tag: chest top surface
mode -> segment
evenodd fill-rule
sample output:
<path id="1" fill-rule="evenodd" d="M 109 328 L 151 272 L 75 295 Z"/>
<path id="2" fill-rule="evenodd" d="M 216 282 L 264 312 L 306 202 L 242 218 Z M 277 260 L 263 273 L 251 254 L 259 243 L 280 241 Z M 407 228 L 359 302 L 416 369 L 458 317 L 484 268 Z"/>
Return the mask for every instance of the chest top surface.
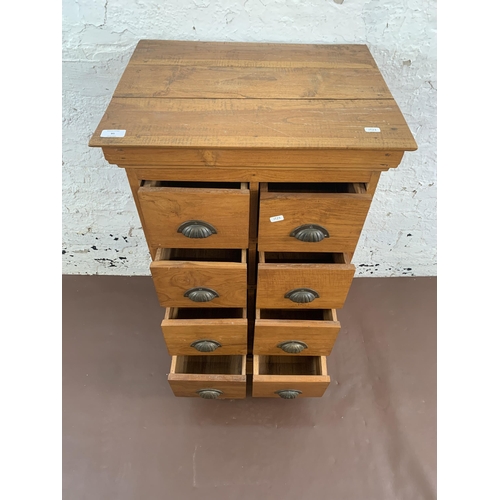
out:
<path id="1" fill-rule="evenodd" d="M 314 45 L 168 41 L 142 40 L 138 44 L 120 80 L 109 105 L 90 141 L 89 146 L 120 148 L 297 149 L 414 151 L 417 146 L 401 112 L 366 45 Z M 125 130 L 124 137 L 100 137 L 103 130 Z"/>

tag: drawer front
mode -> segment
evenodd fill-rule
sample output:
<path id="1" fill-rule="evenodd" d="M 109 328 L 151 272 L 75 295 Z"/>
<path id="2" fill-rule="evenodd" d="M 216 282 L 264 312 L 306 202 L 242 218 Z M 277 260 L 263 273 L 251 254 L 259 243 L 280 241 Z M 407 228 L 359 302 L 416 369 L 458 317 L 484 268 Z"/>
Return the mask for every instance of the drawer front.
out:
<path id="1" fill-rule="evenodd" d="M 354 276 L 355 266 L 350 264 L 266 264 L 260 263 L 258 269 L 258 278 L 256 307 L 262 309 L 285 308 L 339 309 L 343 307 L 345 301 Z M 293 300 L 308 300 L 312 298 L 311 302 L 297 302 Z M 301 295 L 307 298 L 301 299 Z"/>
<path id="2" fill-rule="evenodd" d="M 153 247 L 188 248 L 248 248 L 249 220 L 249 202 L 250 198 L 248 189 L 203 189 L 166 187 L 147 185 L 140 188 L 138 192 L 139 201 L 144 221 L 144 229 L 149 245 Z"/>
<path id="3" fill-rule="evenodd" d="M 214 375 L 178 374 L 171 374 L 168 378 L 169 384 L 173 392 L 176 397 L 195 397 L 203 399 L 244 399 L 246 396 L 246 376 L 227 375 L 225 376 Z M 203 397 L 210 395 L 210 390 L 218 397 Z"/>
<path id="4" fill-rule="evenodd" d="M 160 305 L 164 307 L 183 307 L 212 308 L 229 307 L 246 308 L 247 280 L 246 250 L 192 249 L 177 249 L 158 249 L 150 268 Z"/>
<path id="5" fill-rule="evenodd" d="M 330 378 L 327 373 L 326 364 L 326 356 L 319 357 L 297 358 L 254 355 L 254 372 L 252 386 L 252 397 L 268 397 L 286 399 L 294 399 L 306 397 L 322 397 L 330 382 Z M 290 368 L 285 362 L 287 360 L 297 362 L 308 359 L 306 360 L 313 360 L 314 364 L 321 367 L 317 370 L 310 370 L 308 365 L 303 370 L 300 364 L 295 367 Z M 268 374 L 263 365 L 268 364 L 262 361 L 273 358 L 278 361 L 273 362 L 273 369 L 267 371 L 274 373 L 281 372 L 286 374 Z M 290 372 L 295 372 L 298 374 L 287 374 Z M 309 365 L 309 361 L 305 364 Z"/>
<path id="6" fill-rule="evenodd" d="M 371 202 L 371 196 L 367 194 L 345 193 L 285 193 L 263 192 L 260 199 L 259 226 L 259 251 L 301 251 L 324 252 L 354 252 L 360 236 Z"/>
<path id="7" fill-rule="evenodd" d="M 183 310 L 167 308 L 164 320 L 161 325 L 163 334 L 170 355 L 243 355 L 247 353 L 247 330 L 248 324 L 243 309 L 195 309 L 187 308 Z M 211 315 L 213 311 L 221 314 Z"/>
<path id="8" fill-rule="evenodd" d="M 246 281 L 247 275 L 246 264 L 226 263 L 184 262 L 153 262 L 150 268 L 160 305 L 164 307 L 246 307 Z M 207 295 L 210 300 L 199 302 L 200 298 L 204 300 L 203 295 Z"/>
<path id="9" fill-rule="evenodd" d="M 190 356 L 173 356 L 171 368 L 168 378 L 169 384 L 175 396 L 180 397 L 196 397 L 202 399 L 242 399 L 246 397 L 246 367 L 245 356 L 216 356 L 203 358 Z"/>
<path id="10" fill-rule="evenodd" d="M 336 319 L 335 310 L 280 310 L 284 312 L 301 313 L 306 317 L 308 312 L 324 316 L 320 319 L 275 319 L 280 315 L 267 310 L 258 310 L 255 325 L 254 346 L 253 353 L 258 354 L 289 356 L 329 356 L 340 330 L 340 324 Z M 273 319 L 261 319 L 270 317 Z M 287 313 L 282 315 L 286 317 Z"/>
<path id="11" fill-rule="evenodd" d="M 252 397 L 267 397 L 287 399 L 293 399 L 307 397 L 322 397 L 330 383 L 330 377 L 318 376 L 311 376 L 305 382 L 301 377 L 289 376 L 263 376 L 253 376 L 252 393 Z M 287 395 L 287 391 L 294 391 L 289 395 L 297 397 L 282 397 Z"/>

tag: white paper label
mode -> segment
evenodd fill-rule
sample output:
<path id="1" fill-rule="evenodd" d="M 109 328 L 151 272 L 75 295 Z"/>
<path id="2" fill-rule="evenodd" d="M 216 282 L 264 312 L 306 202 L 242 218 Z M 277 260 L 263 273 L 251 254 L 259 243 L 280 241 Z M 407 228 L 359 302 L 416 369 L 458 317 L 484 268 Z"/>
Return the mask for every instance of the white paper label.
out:
<path id="1" fill-rule="evenodd" d="M 381 131 L 380 128 L 376 127 L 366 127 L 364 128 L 365 132 L 379 132 Z"/>
<path id="2" fill-rule="evenodd" d="M 279 216 L 270 217 L 270 221 L 273 222 L 281 221 L 284 220 L 284 216 L 282 215 L 277 215 Z"/>
<path id="3" fill-rule="evenodd" d="M 119 130 L 113 129 L 115 130 L 103 130 L 100 135 L 100 137 L 124 137 L 126 133 L 126 130 Z"/>

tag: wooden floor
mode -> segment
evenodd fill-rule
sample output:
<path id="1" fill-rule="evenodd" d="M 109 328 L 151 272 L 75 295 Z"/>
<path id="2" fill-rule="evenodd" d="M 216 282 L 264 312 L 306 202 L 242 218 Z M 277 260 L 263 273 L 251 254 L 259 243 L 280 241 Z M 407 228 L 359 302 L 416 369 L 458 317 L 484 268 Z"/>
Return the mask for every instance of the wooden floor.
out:
<path id="1" fill-rule="evenodd" d="M 167 382 L 170 361 L 159 326 L 164 312 L 159 306 L 150 277 L 64 276 L 63 283 L 63 499 L 67 500 L 245 499 L 330 500 L 426 500 L 436 498 L 436 278 L 355 278 L 344 308 L 337 313 L 343 328 L 327 364 L 332 382 L 322 399 L 250 399 L 219 402 L 173 396 Z"/>

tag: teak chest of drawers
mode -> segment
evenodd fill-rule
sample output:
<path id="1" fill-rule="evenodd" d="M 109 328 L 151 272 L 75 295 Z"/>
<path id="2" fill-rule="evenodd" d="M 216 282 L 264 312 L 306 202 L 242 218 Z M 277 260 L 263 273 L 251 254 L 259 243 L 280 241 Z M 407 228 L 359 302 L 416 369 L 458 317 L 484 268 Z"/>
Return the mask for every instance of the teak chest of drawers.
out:
<path id="1" fill-rule="evenodd" d="M 152 258 L 151 272 L 160 304 L 167 309 L 161 327 L 172 362 L 168 380 L 175 395 L 206 398 L 245 398 L 248 376 L 253 397 L 280 397 L 284 399 L 322 396 L 330 381 L 326 363 L 340 329 L 336 311 L 344 306 L 356 267 L 351 263 L 381 172 L 398 166 L 405 151 L 416 150 L 416 143 L 366 45 L 295 45 L 162 41 L 140 40 L 89 145 L 101 148 L 108 162 L 125 168 Z"/>

